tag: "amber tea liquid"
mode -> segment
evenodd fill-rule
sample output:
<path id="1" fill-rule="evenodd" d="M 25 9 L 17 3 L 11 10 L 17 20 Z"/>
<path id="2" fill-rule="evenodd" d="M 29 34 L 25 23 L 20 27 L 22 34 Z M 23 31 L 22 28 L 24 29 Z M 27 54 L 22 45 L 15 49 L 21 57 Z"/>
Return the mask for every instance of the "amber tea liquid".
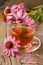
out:
<path id="1" fill-rule="evenodd" d="M 20 42 L 19 45 L 23 48 L 27 47 L 28 45 L 31 41 L 34 35 L 34 29 L 30 27 L 23 26 L 21 27 L 13 27 L 11 28 L 11 32 L 12 36 L 13 36 L 17 37 L 15 38 L 21 41 Z"/>

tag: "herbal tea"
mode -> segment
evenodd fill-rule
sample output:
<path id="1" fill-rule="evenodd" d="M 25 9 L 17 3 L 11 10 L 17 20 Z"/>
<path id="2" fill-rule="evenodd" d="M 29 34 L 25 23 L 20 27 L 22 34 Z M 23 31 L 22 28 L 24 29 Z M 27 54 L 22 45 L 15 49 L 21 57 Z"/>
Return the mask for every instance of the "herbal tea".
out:
<path id="1" fill-rule="evenodd" d="M 27 46 L 31 41 L 34 35 L 34 31 L 36 30 L 32 29 L 34 28 L 23 26 L 19 27 L 12 27 L 11 30 L 11 35 L 16 37 L 16 39 L 20 40 L 20 41 L 19 45 L 23 48 L 27 47 Z"/>

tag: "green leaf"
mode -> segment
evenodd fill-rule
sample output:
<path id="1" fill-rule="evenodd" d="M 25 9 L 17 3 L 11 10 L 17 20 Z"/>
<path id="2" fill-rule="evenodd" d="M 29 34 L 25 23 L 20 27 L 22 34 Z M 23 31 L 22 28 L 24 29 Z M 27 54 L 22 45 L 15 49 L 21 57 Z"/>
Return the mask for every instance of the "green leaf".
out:
<path id="1" fill-rule="evenodd" d="M 34 15 L 39 11 L 37 10 L 33 11 L 32 11 L 28 14 L 30 15 Z"/>
<path id="2" fill-rule="evenodd" d="M 41 21 L 43 21 L 43 5 L 39 5 L 41 6 L 37 6 L 32 9 L 34 10 L 30 10 L 30 13 L 29 11 L 28 16 L 32 17 L 36 22 L 37 23 Z"/>
<path id="3" fill-rule="evenodd" d="M 41 21 L 43 21 L 43 15 L 41 18 Z"/>
<path id="4" fill-rule="evenodd" d="M 31 9 L 41 9 L 39 8 L 43 9 L 43 5 L 38 5 L 40 6 L 37 6 Z"/>

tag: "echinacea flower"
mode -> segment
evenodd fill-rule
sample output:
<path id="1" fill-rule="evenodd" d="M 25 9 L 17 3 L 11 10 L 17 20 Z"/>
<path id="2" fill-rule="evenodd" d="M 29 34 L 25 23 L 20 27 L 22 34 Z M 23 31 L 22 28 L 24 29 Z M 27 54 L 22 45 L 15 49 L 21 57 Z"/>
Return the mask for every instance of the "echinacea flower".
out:
<path id="1" fill-rule="evenodd" d="M 3 16 L 2 17 L 3 21 L 7 22 L 9 24 L 13 24 L 11 23 L 15 24 L 16 23 L 17 24 L 22 23 L 28 25 L 26 26 L 31 26 L 35 28 L 37 27 L 36 23 L 35 23 L 34 19 L 33 19 L 27 15 L 28 13 L 27 14 L 26 9 L 23 3 L 21 3 L 17 5 L 13 5 L 10 7 L 7 6 L 4 10 Z"/>
<path id="2" fill-rule="evenodd" d="M 4 42 L 3 47 L 2 45 L 3 49 L 3 53 L 6 55 L 10 56 L 14 56 L 14 52 L 17 52 L 18 50 L 19 45 L 17 44 L 20 42 L 16 41 L 15 36 L 13 39 L 12 36 L 8 36 L 8 37 Z"/>

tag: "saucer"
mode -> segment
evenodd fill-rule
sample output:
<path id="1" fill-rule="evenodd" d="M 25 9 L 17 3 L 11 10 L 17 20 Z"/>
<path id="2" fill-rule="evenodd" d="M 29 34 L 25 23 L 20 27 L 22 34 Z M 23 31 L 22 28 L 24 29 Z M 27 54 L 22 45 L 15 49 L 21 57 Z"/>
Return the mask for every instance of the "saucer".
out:
<path id="1" fill-rule="evenodd" d="M 31 42 L 28 46 L 28 48 L 24 49 L 23 48 L 19 48 L 18 54 L 19 53 L 24 53 L 25 51 L 25 53 L 29 52 L 33 52 L 37 50 L 38 50 L 41 45 L 41 42 L 39 38 L 35 36 L 34 36 L 32 41 Z M 33 45 L 32 46 L 32 42 L 37 42 L 37 44 Z"/>

